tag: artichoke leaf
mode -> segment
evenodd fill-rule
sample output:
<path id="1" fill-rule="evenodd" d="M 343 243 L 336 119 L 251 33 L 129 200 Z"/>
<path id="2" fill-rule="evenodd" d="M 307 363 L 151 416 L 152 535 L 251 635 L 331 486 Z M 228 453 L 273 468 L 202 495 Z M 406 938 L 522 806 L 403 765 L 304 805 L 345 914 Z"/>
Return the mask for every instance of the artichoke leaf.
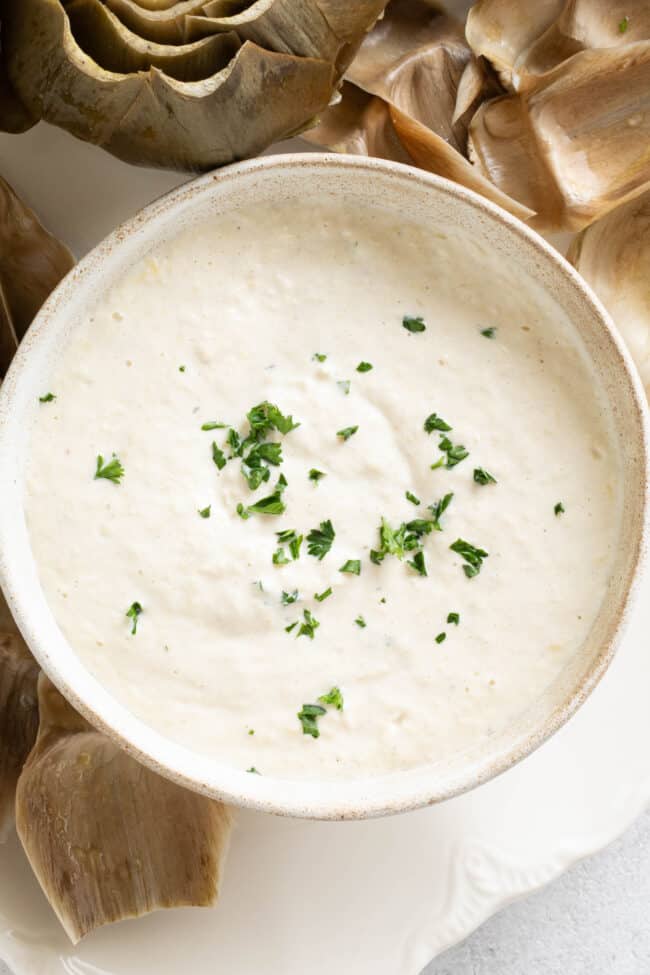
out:
<path id="1" fill-rule="evenodd" d="M 18 344 L 41 305 L 74 263 L 70 252 L 42 226 L 33 211 L 22 202 L 10 186 L 0 178 L 0 376 L 5 372 Z"/>
<path id="2" fill-rule="evenodd" d="M 531 89 L 483 103 L 470 124 L 471 151 L 483 175 L 501 190 L 537 212 L 535 224 L 540 227 L 579 230 L 622 203 L 641 193 L 650 183 L 650 42 L 640 42 L 617 48 L 580 52 L 539 78 Z"/>
<path id="3" fill-rule="evenodd" d="M 39 669 L 9 615 L 6 605 L 0 595 L 3 611 L 0 621 L 0 843 L 5 840 L 14 821 L 15 798 L 18 779 L 24 764 L 35 742 L 38 726 L 37 684 Z"/>
<path id="4" fill-rule="evenodd" d="M 612 317 L 629 349 L 647 393 L 650 397 L 650 190 L 611 211 L 576 237 L 569 251 L 568 258 L 597 294 Z"/>
<path id="5" fill-rule="evenodd" d="M 169 6 L 153 6 L 141 3 L 137 0 L 104 0 L 106 5 L 128 29 L 142 38 L 163 44 L 183 44 L 187 42 L 186 27 L 186 18 L 193 14 L 202 15 L 205 0 L 181 0 Z"/>
<path id="6" fill-rule="evenodd" d="M 76 43 L 68 18 L 58 0 L 21 0 L 20 14 L 7 18 L 7 67 L 22 100 L 50 122 L 62 126 L 80 138 L 98 144 L 128 162 L 170 168 L 204 170 L 258 153 L 271 143 L 299 130 L 328 104 L 335 81 L 333 65 L 321 60 L 302 58 L 266 51 L 247 41 L 224 68 L 209 78 L 191 82 L 175 80 L 153 66 L 147 71 L 123 75 L 100 68 Z"/>
<path id="7" fill-rule="evenodd" d="M 19 837 L 40 885 L 70 939 L 75 943 L 89 932 L 105 924 L 142 915 L 161 908 L 213 905 L 218 897 L 231 826 L 231 812 L 220 803 L 191 792 L 145 768 L 79 716 L 43 674 L 38 683 L 40 722 L 37 739 L 19 779 L 16 801 L 16 823 Z"/>
<path id="8" fill-rule="evenodd" d="M 27 131 L 39 120 L 29 112 L 19 99 L 10 82 L 4 63 L 0 62 L 0 130 L 8 133 L 17 134 Z M 0 33 L 0 48 L 2 42 Z"/>

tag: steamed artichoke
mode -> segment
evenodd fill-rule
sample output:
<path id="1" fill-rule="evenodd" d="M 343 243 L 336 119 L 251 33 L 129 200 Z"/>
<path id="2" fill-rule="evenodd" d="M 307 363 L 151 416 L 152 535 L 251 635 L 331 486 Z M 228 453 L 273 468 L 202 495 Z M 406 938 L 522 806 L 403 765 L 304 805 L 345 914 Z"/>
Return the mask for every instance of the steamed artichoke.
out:
<path id="1" fill-rule="evenodd" d="M 381 14 L 387 0 L 253 0 L 207 0 L 5 0 L 2 9 L 2 56 L 9 83 L 22 103 L 27 119 L 44 118 L 132 163 L 180 169 L 203 170 L 257 154 L 273 142 L 303 129 L 328 103 L 364 35 Z"/>
<path id="2" fill-rule="evenodd" d="M 38 728 L 37 684 L 39 668 L 30 654 L 8 612 L 0 595 L 0 708 L 0 843 L 4 840 L 14 821 L 15 794 L 17 782 L 24 763 L 34 743 Z"/>

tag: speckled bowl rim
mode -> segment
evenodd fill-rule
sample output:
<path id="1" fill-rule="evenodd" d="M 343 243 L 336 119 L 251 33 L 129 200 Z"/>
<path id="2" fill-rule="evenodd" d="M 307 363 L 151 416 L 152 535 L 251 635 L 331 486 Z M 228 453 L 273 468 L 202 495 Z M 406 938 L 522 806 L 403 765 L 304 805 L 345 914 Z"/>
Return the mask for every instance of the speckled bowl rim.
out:
<path id="1" fill-rule="evenodd" d="M 297 783 L 271 777 L 251 775 L 227 767 L 165 739 L 132 715 L 85 672 L 81 664 L 62 667 L 55 645 L 71 650 L 62 635 L 46 637 L 44 620 L 30 603 L 30 593 L 41 592 L 25 585 L 12 539 L 14 520 L 24 521 L 21 503 L 0 505 L 0 586 L 27 644 L 42 667 L 71 703 L 94 725 L 142 763 L 183 786 L 234 805 L 289 816 L 322 819 L 359 819 L 398 813 L 439 802 L 481 785 L 523 759 L 565 724 L 591 693 L 609 666 L 630 615 L 647 555 L 649 507 L 648 502 L 648 421 L 645 395 L 633 362 L 604 307 L 572 266 L 537 234 L 496 205 L 469 190 L 440 177 L 396 163 L 371 158 L 318 153 L 269 156 L 238 163 L 197 178 L 169 192 L 116 229 L 71 271 L 41 309 L 22 343 L 0 391 L 0 469 L 14 446 L 12 424 L 17 393 L 32 381 L 33 363 L 46 331 L 53 330 L 79 287 L 102 283 L 101 260 L 148 226 L 154 240 L 157 221 L 192 198 L 208 198 L 215 184 L 220 189 L 256 172 L 310 170 L 315 175 L 326 170 L 351 169 L 362 172 L 371 180 L 377 172 L 411 186 L 428 187 L 453 199 L 461 207 L 474 207 L 500 226 L 500 231 L 523 239 L 555 273 L 567 281 L 598 323 L 613 355 L 612 368 L 627 385 L 632 401 L 644 479 L 638 487 L 637 528 L 626 585 L 615 617 L 609 627 L 609 635 L 583 677 L 532 731 L 517 737 L 506 747 L 445 776 L 434 766 L 351 783 Z"/>

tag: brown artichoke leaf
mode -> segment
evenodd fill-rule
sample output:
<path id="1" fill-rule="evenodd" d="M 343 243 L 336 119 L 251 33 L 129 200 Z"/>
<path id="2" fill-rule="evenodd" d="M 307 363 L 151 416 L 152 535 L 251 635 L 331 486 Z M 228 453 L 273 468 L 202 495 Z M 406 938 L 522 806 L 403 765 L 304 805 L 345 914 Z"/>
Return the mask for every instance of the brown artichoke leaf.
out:
<path id="1" fill-rule="evenodd" d="M 650 42 L 640 42 L 623 47 L 580 52 L 539 78 L 533 88 L 487 102 L 479 108 L 469 127 L 472 155 L 484 176 L 501 190 L 537 212 L 535 223 L 538 227 L 579 230 L 640 193 L 650 184 Z"/>
<path id="2" fill-rule="evenodd" d="M 2 596 L 3 613 L 0 622 L 0 842 L 4 841 L 13 825 L 17 782 L 24 764 L 35 742 L 39 720 L 38 716 L 37 685 L 39 669 L 10 617 Z"/>
<path id="3" fill-rule="evenodd" d="M 16 823 L 19 836 L 40 885 L 70 939 L 76 944 L 88 932 L 106 924 L 164 908 L 213 905 L 218 897 L 231 828 L 231 814 L 224 805 L 191 792 L 146 769 L 78 715 L 43 674 L 38 683 L 40 722 L 37 740 L 20 776 L 16 800 Z"/>
<path id="4" fill-rule="evenodd" d="M 487 58 L 497 70 L 505 86 L 517 88 L 519 83 L 514 67 L 533 44 L 556 21 L 568 0 L 535 0 L 534 4 L 521 0 L 478 0 L 469 11 L 465 28 L 466 38 L 475 55 Z"/>
<path id="5" fill-rule="evenodd" d="M 164 45 L 142 39 L 127 28 L 122 23 L 100 0 L 72 0 L 65 9 L 74 39 L 78 46 L 102 68 L 117 74 L 127 74 L 147 70 L 154 65 L 169 76 L 182 81 L 194 81 L 208 78 L 225 68 L 241 46 L 239 41 L 234 33 L 218 35 L 186 45 Z"/>
<path id="6" fill-rule="evenodd" d="M 144 39 L 163 44 L 182 44 L 187 43 L 186 18 L 193 14 L 202 15 L 205 0 L 181 0 L 170 5 L 154 5 L 136 0 L 104 0 L 106 5 L 128 29 Z"/>
<path id="7" fill-rule="evenodd" d="M 322 58 L 335 64 L 340 74 L 346 68 L 359 44 L 383 11 L 387 0 L 360 0 L 354 4 L 341 0 L 303 0 L 299 4 L 292 0 L 257 0 L 245 9 L 231 16 L 224 16 L 219 13 L 223 6 L 223 0 L 215 0 L 204 5 L 204 16 L 189 16 L 186 23 L 189 38 L 196 37 L 217 31 L 234 30 L 242 40 L 249 40 L 267 49 L 305 57 Z"/>
<path id="8" fill-rule="evenodd" d="M 0 130 L 9 133 L 18 134 L 26 131 L 39 121 L 21 102 L 11 84 L 4 64 L 0 59 Z M 1 30 L 0 25 L 0 52 L 2 43 Z"/>
<path id="9" fill-rule="evenodd" d="M 611 315 L 630 351 L 648 395 L 650 396 L 650 190 L 617 208 L 590 226 L 575 238 L 568 255 L 569 259 L 594 290 Z"/>
<path id="10" fill-rule="evenodd" d="M 7 66 L 21 98 L 50 122 L 62 126 L 80 138 L 98 144 L 128 162 L 173 168 L 203 170 L 258 153 L 272 143 L 298 130 L 328 104 L 334 84 L 334 68 L 327 62 L 266 51 L 247 41 L 225 67 L 207 79 L 185 82 L 169 77 L 153 66 L 147 71 L 124 75 L 102 69 L 77 45 L 68 18 L 58 0 L 22 0 L 20 14 L 8 18 Z"/>
<path id="11" fill-rule="evenodd" d="M 73 265 L 74 261 L 68 249 L 47 231 L 30 208 L 26 206 L 9 185 L 0 178 L 0 376 L 5 372 L 20 340 L 37 312 L 50 293 Z"/>

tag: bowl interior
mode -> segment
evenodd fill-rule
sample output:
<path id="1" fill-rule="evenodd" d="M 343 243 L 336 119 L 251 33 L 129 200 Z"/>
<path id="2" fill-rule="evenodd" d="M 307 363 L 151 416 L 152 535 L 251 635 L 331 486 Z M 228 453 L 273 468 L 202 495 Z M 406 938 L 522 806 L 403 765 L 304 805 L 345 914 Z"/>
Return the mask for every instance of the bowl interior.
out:
<path id="1" fill-rule="evenodd" d="M 24 341 L 0 393 L 0 583 L 27 642 L 44 669 L 77 708 L 146 764 L 192 789 L 239 804 L 284 814 L 325 818 L 352 818 L 396 812 L 444 799 L 483 782 L 525 756 L 568 719 L 592 689 L 608 665 L 626 619 L 645 546 L 647 507 L 647 440 L 644 397 L 636 374 L 604 311 L 576 273 L 544 241 L 496 207 L 452 183 L 394 164 L 352 157 L 301 155 L 267 158 L 241 164 L 204 176 L 162 198 L 114 233 L 72 271 L 45 305 Z M 31 550 L 23 510 L 23 476 L 31 417 L 66 340 L 101 293 L 150 250 L 195 223 L 246 203 L 309 196 L 317 187 L 319 194 L 382 205 L 403 215 L 482 240 L 522 277 L 545 290 L 576 330 L 621 433 L 624 514 L 620 542 L 606 598 L 586 640 L 559 677 L 513 725 L 447 761 L 362 782 L 305 783 L 248 775 L 171 742 L 133 716 L 90 675 L 60 632 L 42 592 Z"/>

